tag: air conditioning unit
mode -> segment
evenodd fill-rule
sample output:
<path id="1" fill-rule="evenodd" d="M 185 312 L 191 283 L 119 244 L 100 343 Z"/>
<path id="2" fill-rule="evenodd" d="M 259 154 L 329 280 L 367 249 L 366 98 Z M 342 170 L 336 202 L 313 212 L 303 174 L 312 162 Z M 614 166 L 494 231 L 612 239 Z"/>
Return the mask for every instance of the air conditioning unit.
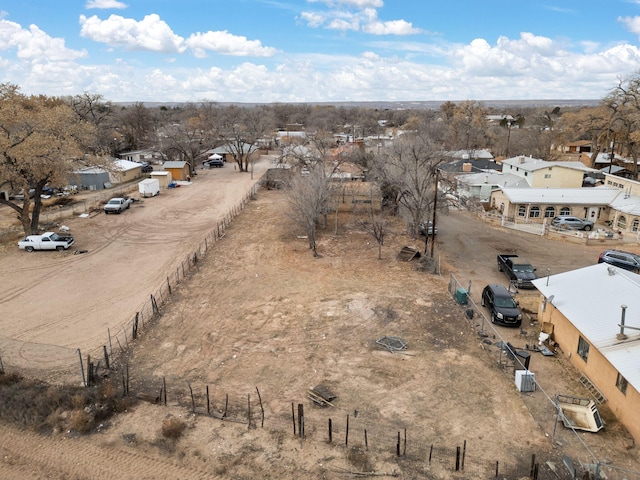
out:
<path id="1" fill-rule="evenodd" d="M 535 374 L 528 370 L 515 370 L 515 384 L 519 392 L 535 392 Z"/>

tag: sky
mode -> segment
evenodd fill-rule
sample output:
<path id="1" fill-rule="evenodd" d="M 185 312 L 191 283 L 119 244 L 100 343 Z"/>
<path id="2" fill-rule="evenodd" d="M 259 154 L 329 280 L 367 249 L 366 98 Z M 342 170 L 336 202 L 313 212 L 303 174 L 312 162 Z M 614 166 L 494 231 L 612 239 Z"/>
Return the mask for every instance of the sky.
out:
<path id="1" fill-rule="evenodd" d="M 0 83 L 18 84 L 22 93 L 55 96 L 98 94 L 113 102 L 188 102 L 307 103 L 324 102 L 548 100 L 557 99 L 598 100 L 618 84 L 640 73 L 640 0 L 531 0 L 512 2 L 485 0 L 0 0 Z"/>

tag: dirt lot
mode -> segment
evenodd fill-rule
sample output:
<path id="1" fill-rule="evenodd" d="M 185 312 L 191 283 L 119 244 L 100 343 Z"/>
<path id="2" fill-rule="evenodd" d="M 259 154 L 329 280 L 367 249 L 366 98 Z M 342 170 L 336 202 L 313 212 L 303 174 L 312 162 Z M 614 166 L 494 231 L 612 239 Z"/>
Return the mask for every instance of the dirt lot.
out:
<path id="1" fill-rule="evenodd" d="M 401 478 L 485 478 L 498 460 L 504 465 L 527 464 L 531 454 L 557 462 L 562 453 L 586 462 L 591 461 L 579 439 L 558 431 L 553 445 L 553 412 L 542 391 L 520 394 L 513 385 L 513 373 L 496 366 L 496 351 L 477 336 L 477 320 L 470 321 L 447 292 L 450 271 L 464 284 L 471 282 L 474 299 L 484 282 L 504 280 L 494 267 L 495 252 L 518 251 L 542 268 L 553 264 L 553 272 L 593 263 L 598 248 L 532 241 L 530 237 L 489 227 L 463 212 L 440 217 L 437 251 L 442 263 L 442 276 L 428 274 L 395 257 L 402 246 L 415 244 L 397 223 L 386 240 L 381 261 L 374 241 L 356 227 L 351 214 L 340 215 L 337 235 L 331 227 L 321 234 L 318 258 L 313 258 L 300 234 L 285 215 L 286 201 L 281 191 L 261 190 L 187 281 L 180 286 L 154 326 L 144 331 L 129 360 L 132 391 L 159 392 L 163 376 L 167 384 L 168 407 L 143 403 L 105 425 L 97 435 L 78 438 L 66 431 L 45 438 L 7 426 L 0 430 L 0 470 L 6 478 L 328 478 L 344 478 L 347 472 L 395 473 Z M 244 192 L 231 169 L 216 169 L 201 174 L 192 186 L 150 200 L 120 216 L 98 216 L 73 222 L 72 231 L 90 253 L 77 257 L 52 253 L 24 254 L 6 246 L 0 282 L 14 286 L 1 300 L 4 314 L 0 321 L 3 336 L 73 348 L 80 340 L 102 342 L 105 326 L 129 316 L 181 257 L 186 255 L 223 211 L 209 208 Z M 637 449 L 623 449 L 621 428 L 609 417 L 606 431 L 581 437 L 598 458 L 637 471 Z M 535 357 L 531 365 L 545 392 L 579 393 L 574 375 L 561 358 Z M 456 475 L 439 463 L 428 466 L 430 446 L 450 450 L 452 463 L 456 446 L 466 445 L 467 473 Z M 170 443 L 160 435 L 162 421 L 171 415 L 189 425 L 183 438 Z M 323 384 L 337 396 L 333 407 L 317 408 L 307 397 L 308 388 Z M 384 335 L 402 337 L 409 347 L 403 354 L 392 354 L 375 343 Z M 293 436 L 292 407 L 305 404 L 305 441 Z M 212 412 L 229 411 L 230 423 L 208 417 L 204 392 L 209 386 Z M 408 430 L 407 455 L 396 457 L 396 438 Z M 520 347 L 524 341 L 517 330 L 499 329 L 499 333 Z M 333 419 L 333 444 L 327 442 L 327 418 Z M 247 405 L 251 406 L 253 426 L 246 428 Z M 35 322 L 25 328 L 30 319 L 52 317 L 55 321 Z M 192 415 L 189 388 L 193 389 L 196 415 Z M 264 408 L 264 427 L 261 423 L 260 405 Z M 349 446 L 345 446 L 349 415 Z"/>

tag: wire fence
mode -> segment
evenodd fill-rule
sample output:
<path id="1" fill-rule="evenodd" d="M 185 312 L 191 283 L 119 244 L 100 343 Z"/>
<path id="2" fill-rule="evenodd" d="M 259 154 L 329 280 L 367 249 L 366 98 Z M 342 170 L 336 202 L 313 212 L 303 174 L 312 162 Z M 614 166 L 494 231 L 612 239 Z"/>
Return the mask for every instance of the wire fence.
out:
<path id="1" fill-rule="evenodd" d="M 260 186 L 260 182 L 253 185 L 245 197 L 225 214 L 199 243 L 191 253 L 180 261 L 173 270 L 167 272 L 165 280 L 149 296 L 136 311 L 132 318 L 124 320 L 109 327 L 104 334 L 104 343 L 98 347 L 72 348 L 61 346 L 30 342 L 0 336 L 0 360 L 5 369 L 10 369 L 27 376 L 46 378 L 48 382 L 61 384 L 78 383 L 89 385 L 102 369 L 112 368 L 119 361 L 119 357 L 127 351 L 130 343 L 135 340 L 160 312 L 161 307 L 169 301 L 175 288 L 186 279 L 216 242 L 222 238 L 231 222 L 255 196 Z M 107 195 L 112 198 L 114 190 Z M 98 205 L 101 199 L 94 200 Z"/>
<path id="2" fill-rule="evenodd" d="M 640 480 L 640 472 L 614 466 L 606 461 L 600 461 L 584 441 L 580 433 L 575 428 L 557 428 L 559 423 L 570 425 L 571 421 L 565 417 L 563 411 L 554 400 L 555 396 L 549 395 L 529 369 L 530 352 L 538 340 L 537 332 L 519 327 L 519 338 L 526 343 L 524 349 L 517 348 L 502 336 L 485 314 L 484 309 L 479 307 L 470 296 L 471 284 L 463 285 L 454 275 L 450 274 L 448 288 L 449 293 L 460 305 L 469 326 L 474 329 L 482 340 L 482 346 L 491 362 L 506 373 L 512 375 L 525 403 L 532 404 L 534 400 L 526 396 L 536 392 L 547 400 L 543 407 L 536 412 L 537 420 L 549 424 L 553 434 L 551 440 L 555 445 L 576 445 L 584 450 L 584 459 L 574 461 L 565 455 L 561 459 L 561 470 L 568 473 L 569 477 L 548 477 L 552 478 L 584 478 L 600 480 L 608 479 L 613 480 Z"/>

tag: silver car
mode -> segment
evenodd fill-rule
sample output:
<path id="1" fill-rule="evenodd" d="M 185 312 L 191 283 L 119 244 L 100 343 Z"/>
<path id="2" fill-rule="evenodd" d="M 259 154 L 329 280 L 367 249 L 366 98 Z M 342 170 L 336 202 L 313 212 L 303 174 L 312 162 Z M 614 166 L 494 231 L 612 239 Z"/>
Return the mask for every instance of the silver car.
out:
<path id="1" fill-rule="evenodd" d="M 552 219 L 551 224 L 553 227 L 561 228 L 579 230 L 590 231 L 593 229 L 594 223 L 591 221 L 583 219 L 573 216 L 557 216 Z"/>

